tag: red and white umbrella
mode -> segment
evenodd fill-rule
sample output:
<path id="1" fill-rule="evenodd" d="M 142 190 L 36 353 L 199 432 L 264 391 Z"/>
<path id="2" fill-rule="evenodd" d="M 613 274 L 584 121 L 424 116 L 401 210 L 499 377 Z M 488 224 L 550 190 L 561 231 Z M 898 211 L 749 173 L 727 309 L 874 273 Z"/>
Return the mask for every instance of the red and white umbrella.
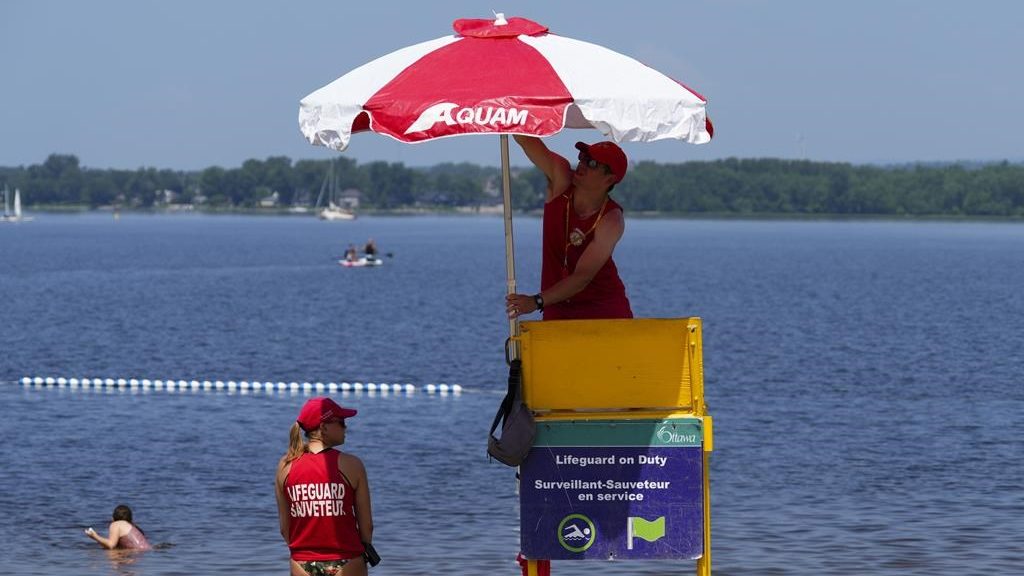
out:
<path id="1" fill-rule="evenodd" d="M 352 133 L 369 130 L 406 142 L 418 142 L 435 138 L 467 134 L 523 134 L 547 137 L 567 128 L 595 128 L 617 142 L 677 139 L 698 144 L 709 142 L 712 134 L 705 113 L 705 99 L 693 90 L 635 60 L 600 46 L 552 34 L 541 24 L 522 18 L 499 18 L 495 20 L 461 19 L 453 23 L 456 34 L 410 46 L 363 65 L 302 99 L 299 117 L 300 128 L 309 142 L 342 151 L 348 147 Z"/>
<path id="2" fill-rule="evenodd" d="M 528 19 L 498 15 L 494 20 L 464 19 L 454 21 L 455 34 L 404 48 L 357 68 L 302 99 L 299 114 L 300 129 L 311 143 L 345 151 L 353 133 L 370 130 L 409 143 L 465 134 L 501 134 L 508 292 L 515 292 L 507 134 L 549 136 L 568 128 L 594 128 L 617 142 L 675 139 L 697 144 L 709 142 L 713 132 L 705 111 L 706 100 L 699 93 L 635 60 L 601 46 L 552 34 L 542 25 Z M 518 321 L 510 322 L 511 333 L 518 334 Z"/>

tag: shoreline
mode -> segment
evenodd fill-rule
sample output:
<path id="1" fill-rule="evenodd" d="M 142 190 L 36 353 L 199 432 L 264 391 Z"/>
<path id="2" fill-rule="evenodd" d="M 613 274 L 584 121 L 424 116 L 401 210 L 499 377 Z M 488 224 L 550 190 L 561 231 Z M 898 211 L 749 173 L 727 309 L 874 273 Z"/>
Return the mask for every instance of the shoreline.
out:
<path id="1" fill-rule="evenodd" d="M 626 219 L 658 220 L 723 220 L 776 221 L 851 221 L 998 222 L 1009 223 L 1024 222 L 1024 217 L 1014 216 L 916 214 L 861 214 L 791 213 L 679 212 L 627 211 Z M 158 215 L 249 216 L 304 218 L 316 219 L 315 212 L 292 212 L 285 209 L 231 208 L 198 209 L 192 208 L 153 208 L 149 209 L 104 207 L 94 208 L 83 206 L 32 206 L 24 211 L 29 214 L 52 214 L 73 215 L 77 214 Z M 502 217 L 502 210 L 499 206 L 436 208 L 365 209 L 359 212 L 358 216 L 429 216 Z M 542 217 L 542 210 L 513 211 L 513 217 Z"/>

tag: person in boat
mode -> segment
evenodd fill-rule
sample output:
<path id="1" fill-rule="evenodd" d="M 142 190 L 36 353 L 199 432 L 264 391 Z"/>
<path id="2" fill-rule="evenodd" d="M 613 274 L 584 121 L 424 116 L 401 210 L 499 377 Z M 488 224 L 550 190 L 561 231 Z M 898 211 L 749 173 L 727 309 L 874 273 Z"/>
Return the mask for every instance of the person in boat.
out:
<path id="1" fill-rule="evenodd" d="M 610 196 L 613 187 L 624 178 L 627 168 L 627 157 L 619 146 L 609 141 L 592 144 L 577 142 L 578 161 L 574 170 L 566 158 L 549 150 L 539 138 L 516 134 L 515 139 L 532 163 L 546 175 L 548 185 L 543 217 L 541 291 L 533 295 L 513 294 L 506 296 L 506 307 L 509 319 L 540 310 L 544 319 L 588 319 L 633 318 L 631 307 L 612 255 L 624 232 L 623 209 Z"/>
<path id="2" fill-rule="evenodd" d="M 345 253 L 345 257 L 346 261 L 353 262 L 358 259 L 358 255 L 355 245 L 350 243 Z"/>
<path id="3" fill-rule="evenodd" d="M 151 548 L 143 530 L 133 523 L 132 509 L 125 505 L 117 505 L 112 514 L 112 521 L 109 528 L 107 537 L 100 536 L 92 527 L 85 529 L 85 534 L 106 549 L 123 549 L 146 550 Z"/>
<path id="4" fill-rule="evenodd" d="M 377 255 L 377 248 L 374 240 L 370 237 L 364 247 L 364 253 L 368 261 L 376 259 Z"/>
<path id="5" fill-rule="evenodd" d="M 279 462 L 275 482 L 280 531 L 290 550 L 291 576 L 366 576 L 367 568 L 364 554 L 371 546 L 373 527 L 369 486 L 364 465 L 356 456 L 334 449 L 346 442 L 347 420 L 357 414 L 356 410 L 342 407 L 328 397 L 318 397 L 306 401 L 291 429 L 288 451 Z"/>

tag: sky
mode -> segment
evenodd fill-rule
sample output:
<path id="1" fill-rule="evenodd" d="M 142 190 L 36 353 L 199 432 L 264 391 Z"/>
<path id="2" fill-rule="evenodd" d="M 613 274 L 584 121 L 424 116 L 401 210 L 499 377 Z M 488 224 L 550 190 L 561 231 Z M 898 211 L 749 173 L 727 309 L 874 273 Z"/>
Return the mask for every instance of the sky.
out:
<path id="1" fill-rule="evenodd" d="M 41 164 L 50 153 L 75 154 L 85 167 L 131 169 L 146 167 L 197 170 L 211 166 L 236 167 L 248 159 L 283 155 L 294 159 L 323 159 L 339 153 L 309 145 L 297 129 L 298 100 L 356 67 L 405 46 L 451 34 L 455 18 L 490 18 L 495 11 L 536 20 L 557 34 L 600 44 L 643 62 L 704 94 L 716 129 L 713 142 L 699 146 L 676 142 L 628 143 L 623 146 L 632 161 L 676 162 L 728 158 L 775 158 L 879 164 L 921 162 L 1023 160 L 1022 71 L 1024 2 L 983 0 L 968 3 L 943 0 L 751 1 L 561 1 L 551 0 L 481 1 L 219 0 L 1 0 L 0 5 L 0 166 Z M 360 133 L 343 154 L 362 163 L 379 160 L 417 166 L 466 161 L 484 165 L 500 165 L 498 138 L 475 136 L 408 145 L 371 133 Z M 549 146 L 568 155 L 575 140 L 601 140 L 599 132 L 577 130 L 551 137 Z M 527 159 L 513 146 L 512 164 L 527 165 Z"/>

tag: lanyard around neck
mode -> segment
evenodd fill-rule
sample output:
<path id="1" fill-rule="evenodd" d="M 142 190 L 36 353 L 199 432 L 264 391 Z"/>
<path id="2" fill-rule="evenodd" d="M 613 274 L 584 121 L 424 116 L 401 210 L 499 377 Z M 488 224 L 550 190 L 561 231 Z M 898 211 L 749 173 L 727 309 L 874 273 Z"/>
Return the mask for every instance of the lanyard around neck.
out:
<path id="1" fill-rule="evenodd" d="M 568 252 L 569 246 L 573 244 L 569 229 L 570 211 L 574 209 L 573 202 L 575 190 L 568 195 L 565 216 L 565 226 L 564 230 L 565 238 L 565 243 L 563 251 L 563 267 L 568 269 Z M 586 237 L 592 233 L 604 215 L 609 198 L 610 197 L 606 196 L 600 208 L 596 219 L 589 229 L 585 232 L 583 232 L 581 237 L 577 246 L 582 244 Z"/>

